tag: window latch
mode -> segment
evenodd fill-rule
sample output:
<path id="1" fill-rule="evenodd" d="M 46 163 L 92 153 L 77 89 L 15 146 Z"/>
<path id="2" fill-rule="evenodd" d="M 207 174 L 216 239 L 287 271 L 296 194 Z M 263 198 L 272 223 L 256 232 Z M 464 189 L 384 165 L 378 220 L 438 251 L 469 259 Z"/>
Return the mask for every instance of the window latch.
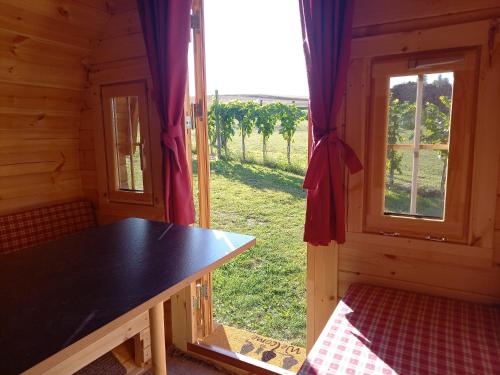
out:
<path id="1" fill-rule="evenodd" d="M 384 236 L 395 237 L 399 237 L 400 235 L 400 233 L 398 232 L 392 232 L 380 231 L 379 234 Z"/>
<path id="2" fill-rule="evenodd" d="M 428 235 L 424 238 L 427 240 L 439 242 L 446 242 L 447 240 L 447 238 L 443 236 L 439 237 L 440 236 L 434 236 Z"/>
<path id="3" fill-rule="evenodd" d="M 190 115 L 186 115 L 185 120 L 185 125 L 186 129 L 193 129 L 193 124 L 192 117 Z"/>
<path id="4" fill-rule="evenodd" d="M 191 14 L 191 18 L 190 25 L 193 30 L 198 31 L 199 31 L 201 27 L 201 23 L 200 14 L 199 12 L 194 12 L 196 13 Z"/>
<path id="5" fill-rule="evenodd" d="M 203 106 L 201 100 L 200 100 L 196 103 L 192 104 L 192 109 L 193 117 L 198 118 L 202 118 L 203 116 Z"/>

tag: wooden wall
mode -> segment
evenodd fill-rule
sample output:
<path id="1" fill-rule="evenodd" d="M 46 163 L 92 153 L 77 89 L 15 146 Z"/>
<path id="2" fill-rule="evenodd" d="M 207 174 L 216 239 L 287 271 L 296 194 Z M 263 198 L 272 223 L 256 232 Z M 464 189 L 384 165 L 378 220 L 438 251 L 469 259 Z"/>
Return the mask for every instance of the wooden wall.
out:
<path id="1" fill-rule="evenodd" d="M 364 197 L 364 172 L 346 178 L 347 194 L 347 243 L 340 247 L 334 243 L 324 247 L 308 246 L 307 275 L 307 348 L 312 346 L 338 301 L 353 282 L 362 282 L 482 302 L 500 302 L 500 186 L 499 154 L 500 90 L 500 35 L 496 34 L 493 51 L 488 51 L 489 30 L 500 16 L 500 0 L 420 0 L 410 1 L 388 0 L 355 0 L 351 59 L 344 111 L 338 123 L 345 124 L 345 138 L 364 161 L 367 143 L 365 134 L 367 123 L 371 59 L 376 56 L 469 46 L 481 51 L 481 66 L 476 124 L 470 124 L 481 130 L 475 140 L 475 161 L 469 241 L 474 246 L 432 243 L 428 241 L 399 238 L 392 239 L 363 233 Z M 492 67 L 488 64 L 489 52 L 492 52 Z"/>
<path id="2" fill-rule="evenodd" d="M 83 109 L 80 129 L 81 173 L 83 192 L 96 205 L 100 223 L 108 223 L 124 217 L 135 216 L 163 220 L 163 210 L 161 177 L 161 173 L 153 173 L 153 187 L 155 194 L 154 206 L 144 206 L 109 203 L 106 195 L 107 187 L 106 166 L 103 142 L 103 123 L 101 107 L 101 86 L 110 84 L 143 80 L 151 88 L 151 80 L 140 23 L 135 1 L 128 0 L 115 3 L 110 19 L 97 38 L 91 41 L 92 46 L 88 61 L 89 72 L 87 86 L 83 96 Z M 152 98 L 149 98 L 149 107 L 153 161 L 153 171 L 161 171 L 159 125 Z"/>
<path id="3" fill-rule="evenodd" d="M 1 0 L 0 5 L 0 215 L 24 209 L 82 197 L 79 156 L 79 131 L 82 93 L 86 83 L 86 59 L 90 50 L 90 41 L 98 35 L 109 17 L 104 2 L 94 0 L 68 1 L 47 0 L 33 1 L 22 0 L 10 1 Z"/>
<path id="4" fill-rule="evenodd" d="M 498 171 L 497 192 L 497 198 L 496 209 L 495 222 L 494 245 L 494 264 L 498 267 L 500 267 L 500 170 Z"/>
<path id="5" fill-rule="evenodd" d="M 339 248 L 338 297 L 342 296 L 352 282 L 363 282 L 476 301 L 500 303 L 500 185 L 499 154 L 500 146 L 498 126 L 500 111 L 495 109 L 500 101 L 500 34 L 492 41 L 490 28 L 496 24 L 496 17 L 500 15 L 500 2 L 487 0 L 475 1 L 420 1 L 404 2 L 389 0 L 372 1 L 358 0 L 356 4 L 352 56 L 346 100 L 346 138 L 362 158 L 366 158 L 366 136 L 371 59 L 376 56 L 391 55 L 437 49 L 468 47 L 478 48 L 481 57 L 478 81 L 478 97 L 476 123 L 471 125 L 476 131 L 473 171 L 468 245 L 458 245 L 413 239 L 389 238 L 376 234 L 363 234 L 364 173 L 349 177 L 348 204 L 348 224 L 347 243 Z"/>

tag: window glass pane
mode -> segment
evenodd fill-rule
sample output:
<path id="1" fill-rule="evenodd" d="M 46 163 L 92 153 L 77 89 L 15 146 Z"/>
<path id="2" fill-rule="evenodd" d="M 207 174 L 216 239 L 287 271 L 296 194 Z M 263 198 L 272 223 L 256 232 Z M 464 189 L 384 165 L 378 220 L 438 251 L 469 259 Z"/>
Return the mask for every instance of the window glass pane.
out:
<path id="1" fill-rule="evenodd" d="M 411 184 L 412 152 L 409 150 L 396 150 L 391 156 L 391 150 L 388 150 L 388 159 L 386 160 L 385 193 L 385 213 L 396 214 L 410 214 L 410 198 Z"/>
<path id="2" fill-rule="evenodd" d="M 449 137 L 450 131 L 453 84 L 454 78 L 452 71 L 436 74 L 425 74 L 391 77 L 389 88 L 389 104 L 387 122 L 387 144 L 385 186 L 385 198 L 384 213 L 395 214 L 431 217 L 443 220 L 444 215 Z"/>
<path id="3" fill-rule="evenodd" d="M 417 182 L 418 189 L 417 196 L 417 215 L 429 217 L 444 218 L 444 202 L 446 182 L 447 164 L 447 152 L 436 150 L 421 150 L 419 157 L 419 170 Z"/>
<path id="4" fill-rule="evenodd" d="M 390 77 L 390 100 L 389 107 L 388 130 L 388 144 L 408 144 L 413 143 L 414 130 L 415 126 L 415 111 L 417 75 Z"/>
<path id="5" fill-rule="evenodd" d="M 423 74 L 424 83 L 423 90 L 423 108 L 421 134 L 420 140 L 421 144 L 440 144 L 447 145 L 449 142 L 449 136 L 451 113 L 451 108 L 453 85 L 454 79 L 453 72 L 436 74 Z"/>
<path id="6" fill-rule="evenodd" d="M 115 97 L 111 99 L 112 110 L 113 128 L 115 139 L 115 149 L 116 171 L 118 178 L 118 187 L 120 190 L 133 191 L 143 191 L 144 187 L 144 179 L 142 167 L 145 163 L 140 159 L 144 157 L 141 150 L 141 139 L 138 100 L 138 96 L 128 96 L 126 97 Z"/>

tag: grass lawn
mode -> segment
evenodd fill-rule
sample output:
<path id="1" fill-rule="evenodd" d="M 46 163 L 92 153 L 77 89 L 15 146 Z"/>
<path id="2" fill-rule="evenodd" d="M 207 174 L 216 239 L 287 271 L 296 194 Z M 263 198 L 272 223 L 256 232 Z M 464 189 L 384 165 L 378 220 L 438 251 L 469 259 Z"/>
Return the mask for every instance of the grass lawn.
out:
<path id="1" fill-rule="evenodd" d="M 306 310 L 305 289 L 306 267 L 306 247 L 302 240 L 302 232 L 305 207 L 305 193 L 301 187 L 303 176 L 260 165 L 221 160 L 211 162 L 211 215 L 213 228 L 238 232 L 254 235 L 257 239 L 257 245 L 213 273 L 215 321 L 277 339 L 289 341 L 296 345 L 305 346 L 305 332 Z"/>

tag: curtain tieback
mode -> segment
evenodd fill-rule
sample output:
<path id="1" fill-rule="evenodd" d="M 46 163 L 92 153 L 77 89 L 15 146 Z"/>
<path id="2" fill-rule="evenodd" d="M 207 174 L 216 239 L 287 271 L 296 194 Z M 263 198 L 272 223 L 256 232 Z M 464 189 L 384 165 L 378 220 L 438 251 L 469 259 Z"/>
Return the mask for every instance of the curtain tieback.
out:
<path id="1" fill-rule="evenodd" d="M 320 179 L 325 170 L 324 168 L 325 164 L 329 159 L 326 153 L 328 152 L 329 146 L 327 145 L 332 145 L 335 149 L 339 151 L 342 158 L 348 169 L 351 174 L 355 173 L 363 169 L 362 165 L 354 151 L 345 141 L 338 137 L 335 130 L 331 130 L 321 137 L 314 148 L 311 157 L 304 181 L 303 185 L 304 189 L 313 190 L 317 188 Z M 331 173 L 336 173 L 333 169 L 333 163 L 329 162 L 329 166 Z"/>
<path id="2" fill-rule="evenodd" d="M 161 132 L 161 136 L 162 142 L 165 147 L 166 148 L 170 150 L 174 158 L 176 167 L 178 171 L 182 172 L 182 170 L 179 158 L 179 152 L 177 138 L 179 138 L 179 136 L 177 135 L 173 135 L 169 132 L 165 130 Z"/>

